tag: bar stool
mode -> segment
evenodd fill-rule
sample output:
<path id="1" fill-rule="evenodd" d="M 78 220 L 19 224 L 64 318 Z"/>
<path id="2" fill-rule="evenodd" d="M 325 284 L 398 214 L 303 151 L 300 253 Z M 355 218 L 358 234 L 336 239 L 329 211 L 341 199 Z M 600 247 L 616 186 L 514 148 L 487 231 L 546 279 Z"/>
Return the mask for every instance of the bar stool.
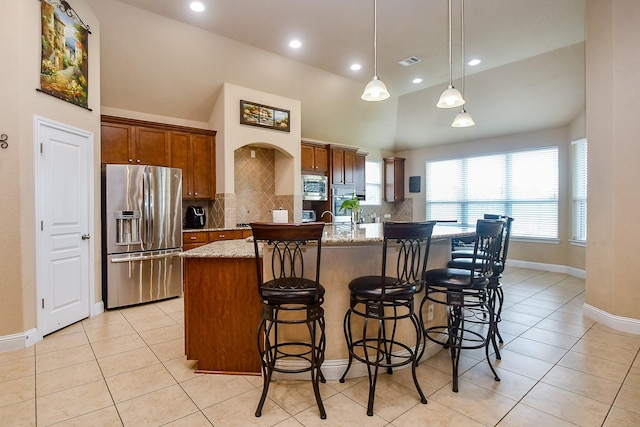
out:
<path id="1" fill-rule="evenodd" d="M 424 326 L 423 308 L 426 303 L 444 304 L 447 308 L 447 325 L 429 327 L 424 330 L 425 337 L 448 348 L 451 354 L 453 383 L 453 391 L 458 392 L 458 368 L 461 349 L 475 349 L 484 347 L 487 361 L 496 381 L 500 380 L 489 358 L 489 345 L 495 332 L 495 317 L 490 305 L 487 288 L 493 274 L 493 266 L 504 224 L 503 220 L 477 220 L 476 237 L 470 269 L 449 268 L 428 270 L 425 275 L 426 293 L 420 305 L 421 320 Z M 487 328 L 486 335 L 475 329 L 479 324 Z M 483 317 L 488 313 L 488 320 Z"/>
<path id="2" fill-rule="evenodd" d="M 496 328 L 492 342 L 497 359 L 502 359 L 495 339 L 497 336 L 499 344 L 503 344 L 503 340 L 499 331 L 499 323 L 501 320 L 501 313 L 504 300 L 504 294 L 502 284 L 500 281 L 505 268 L 509 246 L 511 230 L 511 226 L 514 219 L 505 215 L 485 214 L 484 219 L 504 220 L 504 226 L 499 245 L 497 257 L 493 264 L 493 275 L 487 289 L 488 289 L 490 305 L 495 315 Z M 452 260 L 448 263 L 448 267 L 467 269 L 471 269 L 471 262 L 473 255 L 473 249 L 464 249 L 451 252 Z"/>
<path id="3" fill-rule="evenodd" d="M 385 222 L 383 226 L 382 271 L 380 276 L 369 276 L 359 277 L 349 282 L 350 298 L 350 307 L 344 317 L 344 331 L 349 353 L 348 365 L 339 381 L 343 383 L 354 359 L 366 364 L 368 373 L 369 389 L 367 415 L 372 416 L 377 378 L 379 368 L 385 368 L 390 375 L 393 368 L 411 364 L 413 380 L 422 404 L 426 404 L 427 400 L 419 385 L 416 375 L 417 357 L 422 339 L 422 329 L 414 309 L 414 296 L 424 288 L 424 278 L 435 221 L 422 222 Z M 400 341 L 396 334 L 398 322 L 407 318 L 415 330 L 415 340 L 409 343 Z M 352 327 L 352 319 L 354 315 L 363 319 L 362 336 L 354 338 Z M 396 251 L 395 272 L 387 277 L 387 260 Z M 368 334 L 368 320 L 376 321 L 377 329 Z"/>
<path id="4" fill-rule="evenodd" d="M 326 419 L 326 413 L 320 395 L 319 382 L 326 382 L 320 370 L 324 359 L 326 343 L 324 312 L 322 305 L 326 289 L 319 283 L 321 251 L 321 239 L 324 226 L 322 222 L 300 224 L 251 223 L 255 251 L 258 282 L 258 290 L 262 303 L 262 319 L 257 330 L 257 344 L 261 359 L 264 384 L 261 398 L 255 413 L 255 417 L 260 417 L 273 372 L 295 374 L 309 371 L 316 400 L 322 419 Z M 281 327 L 296 329 L 295 325 L 304 325 L 309 335 L 309 340 L 283 340 Z M 305 262 L 316 269 L 309 274 L 316 279 L 305 278 Z"/>

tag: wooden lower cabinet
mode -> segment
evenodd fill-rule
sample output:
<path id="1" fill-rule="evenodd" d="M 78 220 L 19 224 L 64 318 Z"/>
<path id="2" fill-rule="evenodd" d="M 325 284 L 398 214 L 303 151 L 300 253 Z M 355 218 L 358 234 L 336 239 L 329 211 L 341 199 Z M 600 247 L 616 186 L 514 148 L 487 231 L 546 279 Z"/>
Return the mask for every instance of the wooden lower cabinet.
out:
<path id="1" fill-rule="evenodd" d="M 261 304 L 257 291 L 255 258 L 184 258 L 185 347 L 187 359 L 198 361 L 197 371 L 243 374 L 261 374 L 261 364 L 256 342 L 257 328 L 261 319 Z"/>
<path id="2" fill-rule="evenodd" d="M 208 231 L 202 231 L 198 232 L 183 232 L 183 249 L 184 251 L 196 248 L 205 244 L 209 243 Z"/>
<path id="3" fill-rule="evenodd" d="M 214 231 L 188 231 L 183 233 L 183 250 L 185 251 L 199 247 L 212 242 L 223 240 L 243 239 L 249 237 L 251 234 L 251 230 L 247 228 L 248 229 L 226 229 Z"/>

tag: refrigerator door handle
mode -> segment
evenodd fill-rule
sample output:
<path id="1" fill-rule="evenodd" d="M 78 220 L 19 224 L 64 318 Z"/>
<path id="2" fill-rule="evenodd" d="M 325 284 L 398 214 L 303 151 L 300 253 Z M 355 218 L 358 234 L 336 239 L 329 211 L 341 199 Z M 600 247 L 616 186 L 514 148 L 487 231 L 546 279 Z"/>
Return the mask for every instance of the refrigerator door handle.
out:
<path id="1" fill-rule="evenodd" d="M 143 186 L 144 208 L 144 225 L 143 225 L 145 233 L 143 240 L 149 246 L 153 243 L 152 234 L 153 229 L 152 224 L 152 212 L 150 204 L 151 202 L 151 192 L 152 190 L 151 185 L 150 172 L 146 169 L 143 176 Z"/>
<path id="2" fill-rule="evenodd" d="M 131 257 L 131 256 L 119 258 L 112 258 L 111 261 L 113 263 L 120 263 L 138 261 L 150 260 L 159 259 L 170 258 L 178 256 L 180 252 L 175 252 L 171 253 L 155 254 L 139 256 Z"/>

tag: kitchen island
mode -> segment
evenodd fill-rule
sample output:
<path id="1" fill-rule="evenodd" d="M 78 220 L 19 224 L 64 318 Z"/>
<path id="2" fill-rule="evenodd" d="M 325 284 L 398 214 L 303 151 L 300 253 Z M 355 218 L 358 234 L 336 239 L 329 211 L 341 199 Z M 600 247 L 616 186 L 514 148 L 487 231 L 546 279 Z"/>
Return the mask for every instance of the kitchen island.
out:
<path id="1" fill-rule="evenodd" d="M 187 359 L 198 360 L 198 371 L 252 374 L 259 374 L 261 366 L 256 346 L 256 330 L 261 318 L 261 304 L 258 296 L 254 248 L 249 238 L 215 242 L 184 252 L 185 343 Z M 326 289 L 324 302 L 327 342 L 323 372 L 327 379 L 338 379 L 346 366 L 348 355 L 343 330 L 343 317 L 349 306 L 349 293 L 347 285 L 355 277 L 380 273 L 383 232 L 381 223 L 359 224 L 354 227 L 347 223 L 326 226 L 322 240 L 322 252 L 320 281 Z M 450 258 L 450 239 L 474 234 L 474 228 L 447 225 L 437 225 L 434 230 L 428 268 L 444 267 Z M 363 367 L 356 363 L 350 372 L 350 376 L 366 375 Z M 443 312 L 436 312 L 434 321 L 440 324 L 447 321 Z M 310 267 L 305 275 L 315 276 L 315 265 Z M 427 345 L 427 356 L 439 350 L 434 344 L 432 351 Z"/>

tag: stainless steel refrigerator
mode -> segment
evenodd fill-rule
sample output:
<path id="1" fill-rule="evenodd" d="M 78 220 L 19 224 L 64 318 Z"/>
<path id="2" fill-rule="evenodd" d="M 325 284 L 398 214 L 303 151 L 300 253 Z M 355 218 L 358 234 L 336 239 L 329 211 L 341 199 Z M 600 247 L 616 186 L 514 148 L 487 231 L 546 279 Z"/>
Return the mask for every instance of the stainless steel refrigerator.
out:
<path id="1" fill-rule="evenodd" d="M 178 296 L 182 294 L 182 260 L 179 255 L 182 247 L 182 189 L 182 169 L 140 165 L 110 165 L 102 165 L 102 218 L 103 264 L 102 272 L 103 298 L 106 308 L 120 307 Z"/>

